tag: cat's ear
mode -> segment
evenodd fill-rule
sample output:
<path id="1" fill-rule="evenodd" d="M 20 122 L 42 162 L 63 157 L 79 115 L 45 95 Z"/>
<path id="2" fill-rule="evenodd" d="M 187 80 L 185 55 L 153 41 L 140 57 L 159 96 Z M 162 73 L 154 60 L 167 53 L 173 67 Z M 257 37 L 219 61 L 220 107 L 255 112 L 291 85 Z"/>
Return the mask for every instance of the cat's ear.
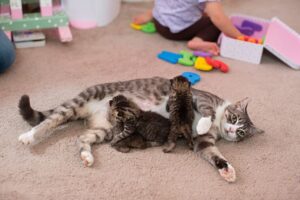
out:
<path id="1" fill-rule="evenodd" d="M 251 135 L 260 134 L 264 133 L 264 130 L 258 128 L 254 126 L 251 126 L 249 131 Z"/>
<path id="2" fill-rule="evenodd" d="M 173 85 L 173 79 L 170 79 L 170 84 Z"/>
<path id="3" fill-rule="evenodd" d="M 238 108 L 245 109 L 247 109 L 247 107 L 249 103 L 251 100 L 249 97 L 247 97 L 239 101 L 235 104 Z"/>
<path id="4" fill-rule="evenodd" d="M 111 106 L 112 106 L 113 101 L 111 99 L 109 102 L 110 107 Z"/>

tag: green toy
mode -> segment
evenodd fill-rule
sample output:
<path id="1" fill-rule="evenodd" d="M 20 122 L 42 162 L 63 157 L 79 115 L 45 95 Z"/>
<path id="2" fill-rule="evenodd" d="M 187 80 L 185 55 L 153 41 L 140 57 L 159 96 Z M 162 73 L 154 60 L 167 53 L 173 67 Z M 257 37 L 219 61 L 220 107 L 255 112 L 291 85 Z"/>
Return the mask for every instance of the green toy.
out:
<path id="1" fill-rule="evenodd" d="M 195 62 L 197 57 L 195 56 L 191 53 L 187 51 L 182 50 L 181 52 L 180 50 L 180 55 L 184 56 L 178 60 L 178 64 L 179 63 L 186 66 L 193 66 Z"/>
<path id="2" fill-rule="evenodd" d="M 155 26 L 153 22 L 148 22 L 148 23 L 141 25 L 141 31 L 145 32 L 146 33 L 155 33 L 156 31 L 156 30 Z"/>

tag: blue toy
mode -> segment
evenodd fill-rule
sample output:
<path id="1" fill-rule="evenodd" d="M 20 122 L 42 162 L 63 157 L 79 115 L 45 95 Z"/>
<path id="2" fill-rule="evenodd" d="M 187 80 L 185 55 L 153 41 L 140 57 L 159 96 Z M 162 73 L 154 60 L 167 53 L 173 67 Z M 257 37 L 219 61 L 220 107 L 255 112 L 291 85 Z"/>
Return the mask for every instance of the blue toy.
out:
<path id="1" fill-rule="evenodd" d="M 181 75 L 186 78 L 188 79 L 188 80 L 191 84 L 192 85 L 193 85 L 200 81 L 201 80 L 201 76 L 200 78 L 199 74 L 191 72 L 183 72 Z"/>
<path id="2" fill-rule="evenodd" d="M 247 36 L 252 36 L 254 34 L 254 30 L 252 28 L 248 27 L 242 27 L 236 26 L 237 29 L 243 34 Z"/>
<path id="3" fill-rule="evenodd" d="M 181 57 L 182 59 L 182 55 L 171 52 L 166 51 L 162 51 L 159 55 L 158 53 L 158 57 L 157 55 L 158 58 L 168 62 L 174 64 L 178 63 L 178 61 Z"/>

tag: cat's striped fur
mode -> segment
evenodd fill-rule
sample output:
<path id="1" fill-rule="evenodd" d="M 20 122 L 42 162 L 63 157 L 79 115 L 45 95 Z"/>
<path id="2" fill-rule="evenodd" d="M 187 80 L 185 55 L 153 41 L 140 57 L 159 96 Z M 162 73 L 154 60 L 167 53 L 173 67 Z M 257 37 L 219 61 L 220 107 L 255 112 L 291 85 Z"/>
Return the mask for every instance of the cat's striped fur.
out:
<path id="1" fill-rule="evenodd" d="M 33 110 L 30 105 L 28 97 L 23 96 L 19 103 L 20 112 L 23 117 L 30 125 L 34 126 L 31 130 L 19 136 L 19 141 L 26 145 L 31 144 L 43 138 L 49 134 L 58 126 L 69 121 L 83 119 L 87 121 L 88 128 L 84 134 L 79 137 L 80 152 L 82 160 L 87 166 L 91 166 L 94 162 L 94 158 L 91 152 L 91 145 L 97 143 L 112 139 L 112 125 L 107 115 L 109 100 L 114 96 L 121 94 L 131 99 L 143 110 L 150 110 L 158 113 L 166 117 L 170 116 L 166 111 L 166 105 L 170 90 L 170 81 L 164 78 L 156 77 L 155 78 L 139 79 L 127 81 L 101 84 L 88 88 L 72 99 L 67 101 L 53 109 L 41 112 Z M 226 132 L 224 125 L 227 123 L 227 117 L 229 116 L 228 107 L 231 106 L 236 110 L 244 114 L 245 118 L 238 120 L 242 122 L 246 119 L 250 117 L 244 112 L 241 112 L 247 108 L 239 109 L 237 104 L 230 104 L 210 93 L 194 89 L 192 89 L 195 114 L 195 119 L 193 125 L 193 130 L 195 141 L 194 150 L 198 152 L 214 166 L 218 169 L 222 177 L 229 181 L 235 181 L 235 173 L 233 168 L 219 151 L 215 145 L 215 141 L 219 138 L 232 139 Z M 246 122 L 249 124 L 243 137 L 254 133 L 261 132 L 252 123 Z M 204 131 L 198 124 L 207 118 L 211 124 L 206 133 L 196 134 Z M 243 125 L 236 124 L 233 128 L 241 128 Z M 206 119 L 204 125 L 208 124 Z"/>
<path id="2" fill-rule="evenodd" d="M 171 152 L 175 148 L 177 139 L 181 135 L 183 135 L 187 141 L 188 145 L 193 149 L 192 132 L 192 126 L 194 119 L 193 102 L 191 90 L 191 86 L 189 82 L 184 76 L 178 76 L 170 80 L 171 86 L 169 98 L 167 104 L 167 109 L 170 113 L 170 117 L 171 127 L 170 133 L 168 137 L 168 146 L 162 150 L 166 153 Z"/>

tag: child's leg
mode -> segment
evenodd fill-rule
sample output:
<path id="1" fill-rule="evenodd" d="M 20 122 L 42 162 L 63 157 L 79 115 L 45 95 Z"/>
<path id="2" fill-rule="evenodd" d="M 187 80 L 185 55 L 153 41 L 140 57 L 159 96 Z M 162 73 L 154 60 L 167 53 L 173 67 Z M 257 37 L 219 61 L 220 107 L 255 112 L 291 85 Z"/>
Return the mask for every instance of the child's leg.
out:
<path id="1" fill-rule="evenodd" d="M 202 18 L 189 27 L 178 33 L 172 33 L 169 28 L 161 25 L 157 20 L 153 19 L 158 33 L 162 35 L 164 37 L 171 40 L 179 40 L 184 41 L 188 40 L 188 47 L 194 50 L 200 50 L 213 53 L 214 54 L 218 54 L 219 52 L 219 48 L 215 42 L 216 42 L 220 32 L 213 24 L 208 17 L 203 16 Z"/>

